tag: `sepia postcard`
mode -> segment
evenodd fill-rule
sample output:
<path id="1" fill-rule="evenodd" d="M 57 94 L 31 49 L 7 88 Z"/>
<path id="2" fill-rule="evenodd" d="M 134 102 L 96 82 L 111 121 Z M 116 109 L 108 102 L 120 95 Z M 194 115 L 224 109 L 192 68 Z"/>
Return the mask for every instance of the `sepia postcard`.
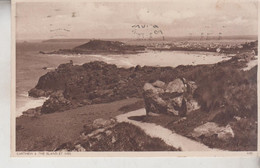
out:
<path id="1" fill-rule="evenodd" d="M 201 156 L 257 156 L 259 148 L 258 116 L 258 4 L 257 0 L 210 0 L 126 1 L 60 1 L 47 1 L 14 0 L 12 4 L 12 73 L 11 154 L 15 157 L 72 157 L 76 156 L 97 157 L 130 157 Z"/>

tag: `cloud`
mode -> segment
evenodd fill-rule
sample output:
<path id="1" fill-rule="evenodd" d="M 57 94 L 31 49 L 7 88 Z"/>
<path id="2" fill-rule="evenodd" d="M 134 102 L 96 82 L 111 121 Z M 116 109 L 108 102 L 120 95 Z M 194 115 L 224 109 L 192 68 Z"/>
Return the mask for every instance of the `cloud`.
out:
<path id="1" fill-rule="evenodd" d="M 178 12 L 180 11 L 171 10 L 159 13 L 154 13 L 146 8 L 143 8 L 139 10 L 138 14 L 138 18 L 142 21 L 146 23 L 157 23 L 169 25 L 170 24 L 177 20 L 189 18 L 193 17 L 194 15 L 195 14 L 190 11 L 184 11 Z"/>

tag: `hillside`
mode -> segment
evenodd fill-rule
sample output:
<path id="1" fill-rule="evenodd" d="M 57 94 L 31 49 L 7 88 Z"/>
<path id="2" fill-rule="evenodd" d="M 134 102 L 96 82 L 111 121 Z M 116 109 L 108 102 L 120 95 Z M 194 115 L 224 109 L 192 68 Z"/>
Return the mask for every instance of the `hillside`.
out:
<path id="1" fill-rule="evenodd" d="M 24 114 L 19 120 L 28 117 L 35 117 L 39 116 L 40 120 L 49 115 L 58 115 L 63 118 L 62 114 L 68 114 L 70 110 L 72 113 L 82 107 L 90 108 L 97 104 L 99 105 L 105 103 L 109 104 L 121 100 L 128 100 L 132 98 L 142 98 L 144 95 L 143 89 L 146 83 L 156 83 L 158 80 L 168 86 L 177 79 L 182 79 L 182 83 L 187 84 L 187 89 L 193 87 L 185 82 L 193 81 L 197 86 L 194 91 L 182 93 L 184 98 L 197 101 L 201 110 L 193 110 L 187 115 L 170 115 L 157 117 L 149 116 L 134 117 L 131 119 L 143 122 L 150 122 L 158 124 L 179 134 L 190 138 L 205 144 L 210 147 L 228 150 L 243 151 L 256 150 L 257 142 L 257 65 L 247 70 L 243 70 L 247 65 L 249 61 L 256 59 L 254 54 L 250 52 L 243 52 L 232 57 L 231 59 L 214 64 L 208 65 L 185 66 L 181 65 L 175 68 L 171 67 L 165 67 L 139 66 L 128 68 L 119 68 L 115 65 L 97 61 L 86 63 L 82 65 L 73 65 L 72 61 L 66 64 L 60 64 L 56 69 L 41 76 L 36 86 L 29 91 L 29 96 L 36 97 L 49 97 L 42 106 L 37 108 L 28 110 Z M 222 140 L 217 138 L 217 134 L 206 136 L 202 135 L 197 137 L 192 136 L 193 131 L 204 125 L 217 127 L 222 130 L 225 128 L 232 130 L 232 140 Z M 105 50 L 110 46 L 124 46 L 124 44 L 119 42 L 105 42 L 94 41 L 78 47 L 85 50 L 91 48 L 101 49 Z M 144 107 L 144 103 L 140 102 L 127 103 L 117 109 L 126 112 Z M 161 94 L 162 98 L 170 100 L 171 96 L 181 96 L 173 91 L 173 94 Z M 186 103 L 180 103 L 185 105 L 180 109 L 188 109 Z M 93 149 L 86 145 L 86 149 L 97 150 L 97 148 Z M 250 50 L 254 49 L 254 45 L 250 45 Z M 101 45 L 96 48 L 96 43 Z M 156 107 L 154 102 L 152 107 Z M 117 131 L 116 128 L 111 131 Z M 79 128 L 83 128 L 82 124 Z"/>
<path id="2" fill-rule="evenodd" d="M 95 40 L 90 40 L 90 41 L 86 43 L 76 47 L 72 49 L 59 49 L 61 50 L 51 52 L 45 54 L 134 54 L 145 51 L 145 47 L 140 45 L 128 45 L 122 42 L 117 41 L 113 41 Z M 42 52 L 40 53 L 44 54 L 46 53 Z"/>

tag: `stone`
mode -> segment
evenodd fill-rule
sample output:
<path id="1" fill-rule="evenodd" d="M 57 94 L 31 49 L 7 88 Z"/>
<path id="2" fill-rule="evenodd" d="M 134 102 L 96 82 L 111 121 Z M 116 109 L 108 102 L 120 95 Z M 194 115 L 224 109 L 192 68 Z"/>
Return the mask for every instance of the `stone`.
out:
<path id="1" fill-rule="evenodd" d="M 87 135 L 89 137 L 93 137 L 97 135 L 98 134 L 106 132 L 105 131 L 105 129 L 103 128 L 98 128 L 100 129 L 96 129 Z"/>
<path id="2" fill-rule="evenodd" d="M 114 143 L 116 142 L 116 138 L 113 136 L 111 140 L 113 144 Z"/>
<path id="3" fill-rule="evenodd" d="M 112 120 L 108 120 L 101 118 L 94 120 L 92 125 L 94 129 L 104 128 L 114 124 L 115 122 Z"/>
<path id="4" fill-rule="evenodd" d="M 171 113 L 178 116 L 180 115 L 181 116 L 185 116 L 187 112 L 186 101 L 183 97 L 184 96 L 178 96 L 180 97 L 176 97 L 172 99 L 170 99 L 170 101 L 168 103 L 168 110 L 167 108 L 168 113 Z"/>
<path id="5" fill-rule="evenodd" d="M 149 116 L 160 116 L 160 114 L 158 113 L 149 112 Z"/>
<path id="6" fill-rule="evenodd" d="M 208 122 L 204 124 L 195 128 L 192 133 L 192 136 L 197 138 L 203 135 L 207 137 L 212 136 L 214 134 L 216 134 L 219 129 L 218 130 L 218 125 L 216 123 L 212 122 Z"/>
<path id="7" fill-rule="evenodd" d="M 176 116 L 180 115 L 179 114 L 179 111 L 175 110 L 174 107 L 170 106 L 168 106 L 167 112 L 170 114 L 172 114 Z"/>
<path id="8" fill-rule="evenodd" d="M 32 88 L 34 89 L 32 89 L 28 92 L 29 96 L 37 98 L 40 97 L 45 97 L 46 96 L 46 92 L 40 89 Z"/>
<path id="9" fill-rule="evenodd" d="M 186 90 L 185 84 L 183 82 L 179 77 L 178 79 L 176 79 L 168 84 L 166 88 L 166 91 L 164 92 L 173 93 L 184 93 Z"/>
<path id="10" fill-rule="evenodd" d="M 160 96 L 159 98 L 159 94 L 164 92 L 164 90 L 160 88 L 155 88 L 152 84 L 148 83 L 146 83 L 143 88 L 144 92 L 143 91 L 145 105 L 146 109 L 146 111 L 147 115 L 149 112 L 160 113 L 166 113 L 167 111 L 167 104 Z"/>
<path id="11" fill-rule="evenodd" d="M 188 89 L 191 94 L 194 94 L 195 91 L 198 87 L 194 81 L 188 81 L 187 84 Z"/>
<path id="12" fill-rule="evenodd" d="M 172 81 L 167 85 L 163 82 L 158 80 L 155 82 L 151 84 L 146 82 L 143 88 L 143 95 L 145 104 L 146 112 L 147 116 L 149 112 L 157 113 L 158 114 L 163 113 L 170 114 L 178 116 L 184 116 L 191 112 L 192 111 L 199 109 L 200 107 L 195 99 L 193 99 L 193 95 L 194 91 L 197 87 L 197 85 L 192 81 L 187 81 L 187 80 L 183 78 L 181 79 L 179 78 Z"/>
<path id="13" fill-rule="evenodd" d="M 158 80 L 153 83 L 151 84 L 155 87 L 160 88 L 164 88 L 165 87 L 165 83 L 159 80 Z"/>
<path id="14" fill-rule="evenodd" d="M 177 107 L 181 108 L 183 99 L 183 96 L 180 96 L 178 97 L 173 98 L 170 100 L 171 104 L 172 104 Z"/>
<path id="15" fill-rule="evenodd" d="M 222 126 L 222 128 L 219 132 L 218 134 L 218 138 L 222 140 L 227 141 L 232 138 L 234 138 L 234 136 L 235 136 L 233 131 L 230 125 L 228 124 L 227 126 L 223 128 Z"/>
<path id="16" fill-rule="evenodd" d="M 41 107 L 35 107 L 37 108 L 32 108 L 27 110 L 23 112 L 23 116 L 30 117 L 36 117 L 40 115 L 41 115 Z"/>
<path id="17" fill-rule="evenodd" d="M 98 141 L 102 139 L 102 135 L 100 134 L 99 134 L 95 136 L 95 140 L 96 138 L 97 140 Z"/>
<path id="18" fill-rule="evenodd" d="M 105 132 L 106 136 L 110 136 L 112 133 L 112 131 L 110 130 L 108 130 Z"/>
<path id="19" fill-rule="evenodd" d="M 78 143 L 75 147 L 75 150 L 79 152 L 85 152 L 87 150 L 79 144 Z"/>
<path id="20" fill-rule="evenodd" d="M 146 113 L 148 114 L 149 112 L 158 113 L 166 113 L 167 111 L 167 103 L 161 98 L 157 95 L 152 95 L 148 96 L 148 94 L 144 97 L 146 97 L 144 101 L 145 103 Z"/>
<path id="21" fill-rule="evenodd" d="M 178 120 L 174 122 L 174 124 L 178 124 L 188 119 L 186 118 L 188 117 L 183 117 Z"/>
<path id="22" fill-rule="evenodd" d="M 187 108 L 187 112 L 188 114 L 193 111 L 200 109 L 200 106 L 196 100 L 192 99 L 190 99 L 190 100 L 186 102 Z"/>
<path id="23" fill-rule="evenodd" d="M 68 109 L 72 106 L 72 104 L 69 100 L 64 97 L 63 93 L 64 92 L 60 90 L 55 92 L 54 92 L 51 94 L 49 99 L 45 101 L 43 105 L 42 104 L 41 113 L 52 113 L 56 111 L 62 111 Z"/>
<path id="24" fill-rule="evenodd" d="M 234 116 L 233 118 L 238 121 L 242 120 L 240 119 L 242 118 L 238 116 Z"/>
<path id="25" fill-rule="evenodd" d="M 89 139 L 89 136 L 84 133 L 83 132 L 80 136 L 80 139 L 85 141 Z"/>
<path id="26" fill-rule="evenodd" d="M 84 134 L 86 135 L 92 133 L 90 132 L 94 131 L 94 129 L 92 125 L 87 124 L 83 126 L 84 130 Z"/>
<path id="27" fill-rule="evenodd" d="M 222 140 L 226 141 L 232 138 L 234 138 L 234 133 L 230 125 L 228 125 L 225 127 L 221 127 L 216 124 L 217 123 L 212 122 L 208 122 L 204 124 L 195 128 L 191 134 L 193 137 L 198 138 L 202 136 L 209 137 L 215 135 L 217 135 L 217 139 L 218 138 Z"/>
<path id="28" fill-rule="evenodd" d="M 150 92 L 150 94 L 156 94 L 156 95 L 164 92 L 165 91 L 161 88 L 155 88 L 152 84 L 148 83 L 145 83 L 144 87 L 143 88 L 144 91 L 146 92 Z"/>

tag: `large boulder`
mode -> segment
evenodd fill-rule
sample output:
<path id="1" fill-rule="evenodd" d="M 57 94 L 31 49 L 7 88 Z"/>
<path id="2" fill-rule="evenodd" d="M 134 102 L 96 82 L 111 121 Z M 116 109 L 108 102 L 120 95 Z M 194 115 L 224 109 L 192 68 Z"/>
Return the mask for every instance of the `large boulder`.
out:
<path id="1" fill-rule="evenodd" d="M 165 91 L 161 88 L 155 87 L 153 85 L 149 83 L 145 83 L 144 88 L 143 86 L 144 93 L 150 94 L 153 95 L 159 95 L 159 94 L 164 92 Z"/>
<path id="2" fill-rule="evenodd" d="M 186 114 L 191 112 L 200 108 L 200 107 L 195 99 L 193 99 L 193 94 L 195 90 L 197 87 L 194 81 L 186 81 L 186 79 L 182 78 L 183 79 L 179 78 L 166 84 L 163 82 L 158 80 L 155 82 L 151 84 L 152 83 L 145 83 L 144 87 L 143 88 L 143 94 L 145 105 L 147 116 L 149 112 L 156 113 L 162 113 L 176 115 L 185 116 Z"/>
<path id="3" fill-rule="evenodd" d="M 208 122 L 204 124 L 195 128 L 191 134 L 193 137 L 197 139 L 203 136 L 204 137 L 209 137 L 215 135 L 217 136 L 217 138 L 225 141 L 230 140 L 232 138 L 234 138 L 234 133 L 230 125 L 225 126 L 227 127 L 219 126 L 217 124 L 213 122 Z"/>
<path id="4" fill-rule="evenodd" d="M 188 81 L 187 83 L 187 87 L 188 91 L 192 94 L 194 94 L 194 92 L 198 87 L 194 81 Z"/>
<path id="5" fill-rule="evenodd" d="M 149 113 L 147 112 L 160 113 L 166 113 L 167 111 L 167 104 L 160 96 L 159 98 L 159 94 L 163 93 L 165 91 L 161 88 L 157 88 L 152 85 L 153 84 L 147 83 L 146 83 L 143 88 L 144 92 L 143 94 L 144 98 L 145 106 L 147 114 Z"/>
<path id="6" fill-rule="evenodd" d="M 156 81 L 152 84 L 154 87 L 163 88 L 165 87 L 165 82 L 163 82 L 159 80 Z"/>
<path id="7" fill-rule="evenodd" d="M 67 100 L 69 99 L 64 98 L 63 92 L 62 91 L 59 91 L 55 92 L 51 94 L 49 99 L 45 101 L 41 109 L 41 113 L 52 113 L 56 111 L 61 111 L 69 109 L 72 105 L 71 101 Z"/>
<path id="8" fill-rule="evenodd" d="M 115 124 L 116 121 L 113 119 L 107 119 L 99 118 L 95 120 L 94 120 L 92 125 L 94 129 L 104 128 L 112 125 Z"/>
<path id="9" fill-rule="evenodd" d="M 178 79 L 176 79 L 168 84 L 166 88 L 165 92 L 172 93 L 183 93 L 185 92 L 187 88 L 184 83 L 183 80 L 182 81 L 179 77 Z"/>
<path id="10" fill-rule="evenodd" d="M 196 100 L 192 99 L 191 99 L 186 102 L 187 110 L 187 114 L 188 114 L 193 111 L 200 109 L 200 106 Z"/>

